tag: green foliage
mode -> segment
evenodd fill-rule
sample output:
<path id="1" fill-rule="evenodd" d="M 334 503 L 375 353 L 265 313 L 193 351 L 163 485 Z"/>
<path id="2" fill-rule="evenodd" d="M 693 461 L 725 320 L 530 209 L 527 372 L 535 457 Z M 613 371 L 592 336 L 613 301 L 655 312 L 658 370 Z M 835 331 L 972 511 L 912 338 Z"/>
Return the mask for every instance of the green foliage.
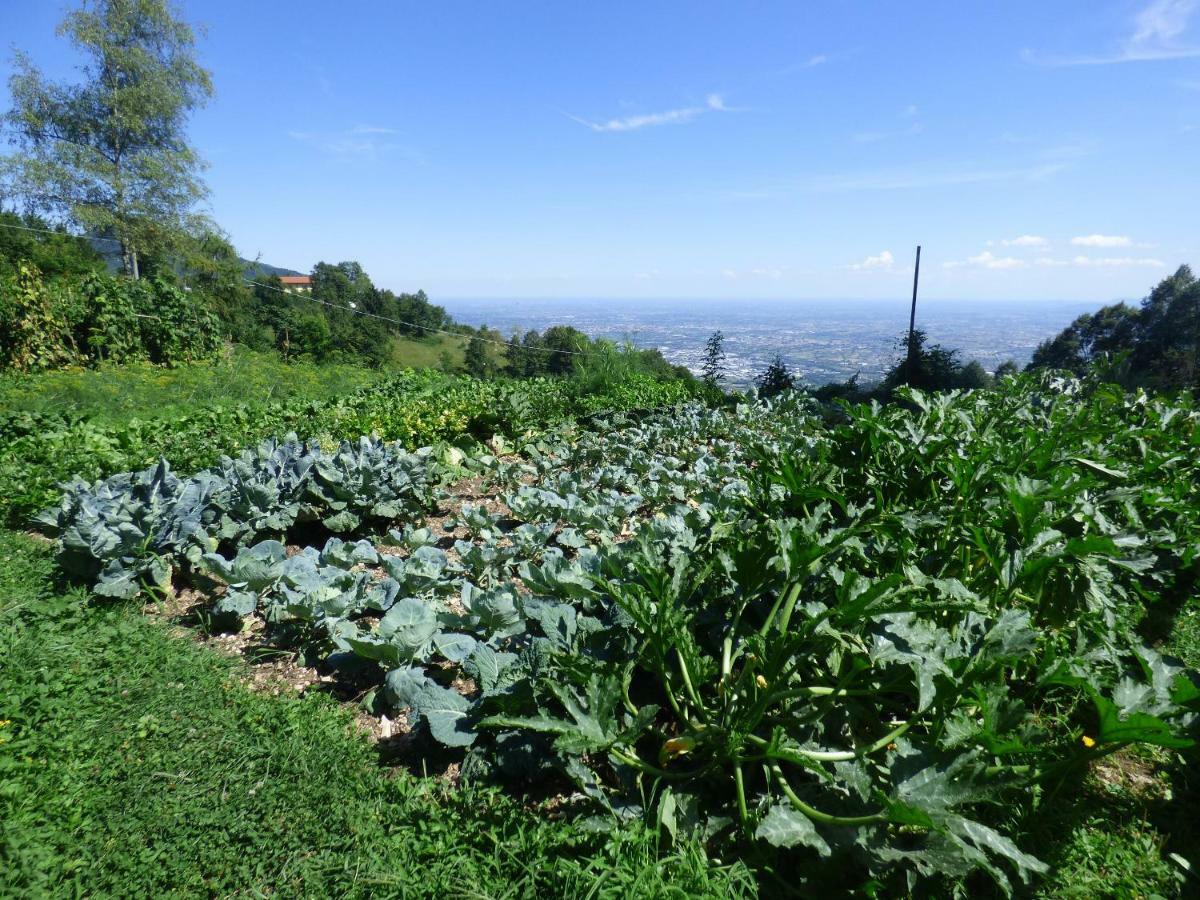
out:
<path id="1" fill-rule="evenodd" d="M 153 253 L 174 245 L 179 235 L 196 229 L 195 205 L 206 193 L 198 174 L 202 163 L 185 138 L 187 115 L 212 95 L 210 76 L 194 59 L 194 33 L 164 0 L 96 0 L 68 13 L 59 30 L 84 57 L 83 80 L 75 85 L 49 82 L 24 54 L 16 55 L 16 71 L 9 81 L 14 106 L 6 118 L 19 151 L 8 160 L 15 195 L 25 197 L 33 207 L 55 209 L 88 232 L 114 236 L 120 242 L 127 274 L 138 275 L 138 253 Z"/>
<path id="2" fill-rule="evenodd" d="M 19 371 L 36 371 L 64 366 L 76 361 L 79 355 L 74 343 L 66 309 L 46 286 L 39 271 L 30 264 L 21 263 L 14 277 L 0 277 L 0 369 L 15 369 Z"/>
<path id="3" fill-rule="evenodd" d="M 1057 811 L 1054 791 L 1095 763 L 1139 744 L 1192 755 L 1200 713 L 1200 675 L 1143 643 L 1138 633 L 1193 616 L 1200 529 L 1196 463 L 1200 421 L 1194 409 L 1073 380 L 1008 378 L 996 390 L 939 395 L 902 391 L 902 405 L 853 407 L 835 426 L 822 424 L 803 395 L 716 412 L 691 404 L 647 416 L 617 415 L 521 436 L 517 459 L 480 451 L 426 455 L 427 465 L 462 467 L 506 488 L 503 513 L 464 504 L 445 528 L 466 536 L 445 553 L 416 502 L 377 511 L 398 555 L 336 540 L 289 555 L 277 540 L 251 543 L 264 530 L 294 541 L 293 524 L 351 496 L 345 509 L 369 510 L 393 467 L 346 447 L 344 473 L 331 481 L 304 460 L 319 449 L 270 445 L 242 458 L 233 502 L 218 499 L 233 477 L 196 507 L 216 471 L 170 486 L 160 471 L 138 475 L 153 497 L 125 479 L 78 489 L 56 526 L 65 536 L 110 501 L 130 496 L 154 514 L 119 514 L 155 536 L 148 559 L 187 575 L 193 523 L 229 548 L 202 561 L 221 583 L 211 613 L 225 624 L 257 616 L 277 643 L 379 665 L 377 701 L 403 709 L 424 740 L 460 754 L 466 782 L 571 783 L 604 830 L 639 819 L 676 842 L 697 841 L 743 857 L 798 890 L 948 893 L 982 888 L 980 877 L 1009 893 L 1048 871 L 1021 825 Z M 443 399 L 460 383 L 520 422 L 551 414 L 561 379 L 510 385 L 424 376 Z M 370 418 L 414 405 L 384 382 L 351 404 Z M 129 528 L 89 545 L 89 572 L 124 550 Z M 1170 867 L 1140 868 L 1130 883 L 1170 884 Z M 349 485 L 353 489 L 322 497 L 322 484 Z"/>
<path id="4" fill-rule="evenodd" d="M 940 391 L 984 388 L 990 386 L 992 379 L 977 361 L 961 362 L 958 350 L 944 347 L 939 344 L 928 345 L 927 333 L 917 328 L 911 335 L 905 334 L 897 343 L 902 355 L 885 375 L 875 394 L 881 399 L 890 399 L 898 388 L 906 386 L 925 391 Z"/>
<path id="5" fill-rule="evenodd" d="M 223 312 L 231 338 L 261 349 L 267 344 L 274 344 L 287 358 L 321 362 L 350 362 L 383 368 L 393 363 L 398 338 L 411 347 L 417 342 L 431 347 L 444 341 L 434 331 L 454 329 L 454 324 L 443 308 L 432 304 L 423 292 L 399 295 L 375 287 L 359 263 L 348 261 L 335 264 L 320 262 L 312 269 L 312 295 L 287 293 L 276 276 L 253 272 L 253 287 L 233 296 Z M 201 285 L 212 291 L 212 285 Z"/>
<path id="6" fill-rule="evenodd" d="M 1042 343 L 1034 353 L 1030 369 L 1063 369 L 1081 375 L 1091 369 L 1102 370 L 1105 377 L 1128 386 L 1141 386 L 1168 391 L 1200 389 L 1200 284 L 1186 264 L 1158 284 L 1136 309 L 1123 303 L 1104 307 L 1095 313 L 1080 316 L 1057 336 Z"/>
<path id="7" fill-rule="evenodd" d="M 487 347 L 480 335 L 476 334 L 471 336 L 465 349 L 464 367 L 467 373 L 473 377 L 481 379 L 491 377 L 496 371 L 496 366 L 491 357 Z"/>
<path id="8" fill-rule="evenodd" d="M 58 484 L 77 476 L 89 480 L 151 466 L 165 457 L 176 471 L 193 472 L 216 463 L 222 454 L 234 454 L 269 437 L 293 432 L 334 444 L 371 433 L 413 448 L 469 436 L 483 440 L 497 433 L 513 437 L 570 417 L 614 409 L 659 406 L 692 398 L 692 385 L 686 382 L 662 382 L 642 375 L 590 394 L 568 379 L 481 382 L 427 371 L 404 373 L 381 380 L 347 395 L 315 400 L 302 396 L 286 401 L 216 402 L 192 407 L 167 407 L 158 415 L 113 420 L 100 408 L 7 412 L 0 415 L 0 501 L 6 521 L 23 525 L 30 515 L 56 501 Z"/>
<path id="9" fill-rule="evenodd" d="M 85 417 L 95 422 L 122 423 L 130 419 L 165 418 L 181 415 L 215 404 L 230 405 L 299 399 L 318 400 L 349 394 L 380 377 L 376 371 L 348 365 L 285 363 L 274 352 L 262 353 L 234 347 L 205 363 L 167 368 L 137 361 L 119 366 L 98 365 L 89 369 L 75 368 L 29 374 L 10 372 L 0 374 L 0 408 L 9 413 L 61 414 L 66 417 Z"/>
<path id="10" fill-rule="evenodd" d="M 706 342 L 702 366 L 702 379 L 711 387 L 716 387 L 726 373 L 726 354 L 724 348 L 724 335 L 718 330 L 712 334 Z"/>
<path id="11" fill-rule="evenodd" d="M 1065 381 L 1008 380 L 999 391 L 944 395 L 904 392 L 905 405 L 856 407 L 832 429 L 810 415 L 801 396 L 726 413 L 685 406 L 638 423 L 617 417 L 593 431 L 546 435 L 525 449 L 528 464 L 505 463 L 485 455 L 472 462 L 511 487 L 504 500 L 518 528 L 472 506 L 459 513 L 473 540 L 458 540 L 453 561 L 412 530 L 396 533 L 396 543 L 417 548 L 366 582 L 355 574 L 374 564 L 370 547 L 329 546 L 293 563 L 272 543 L 214 562 L 229 586 L 213 611 L 261 617 L 281 634 L 382 664 L 385 697 L 447 748 L 469 748 L 462 769 L 471 780 L 569 778 L 598 811 L 641 818 L 758 856 L 800 888 L 945 887 L 978 870 L 1006 893 L 1046 873 L 1047 865 L 1018 844 L 998 806 L 1026 803 L 1031 814 L 1050 789 L 1096 760 L 1138 743 L 1191 752 L 1200 715 L 1200 675 L 1144 645 L 1136 633 L 1151 611 L 1189 594 L 1200 549 L 1195 462 L 1178 449 L 1200 442 L 1200 423 L 1192 409 Z M 476 686 L 468 691 L 446 686 L 454 672 Z"/>
<path id="12" fill-rule="evenodd" d="M 661 854 L 656 831 L 632 824 L 613 835 L 598 834 L 482 788 L 446 789 L 379 765 L 376 750 L 355 731 L 353 715 L 320 692 L 272 697 L 241 685 L 244 668 L 148 620 L 136 608 L 87 605 L 81 591 L 56 591 L 50 554 L 24 536 L 2 531 L 0 545 L 0 788 L 0 893 L 7 897 L 221 895 L 265 894 L 294 897 L 502 896 L 513 891 L 530 896 L 590 896 L 615 900 L 630 896 L 731 898 L 752 895 L 755 887 L 744 866 L 718 867 L 692 842 Z"/>
<path id="13" fill-rule="evenodd" d="M 1112 356 L 1128 349 L 1132 346 L 1138 311 L 1123 303 L 1103 307 L 1098 313 L 1081 315 L 1057 336 L 1041 343 L 1033 354 L 1030 368 L 1064 369 L 1080 376 L 1085 375 L 1094 360 Z"/>
<path id="14" fill-rule="evenodd" d="M 755 378 L 755 383 L 760 397 L 769 398 L 777 396 L 795 387 L 795 378 L 780 356 L 776 354 L 766 369 Z"/>
<path id="15" fill-rule="evenodd" d="M 1015 361 L 1011 360 L 1007 360 L 998 366 L 993 374 L 994 380 L 999 381 L 1007 377 L 1019 374 L 1019 367 Z"/>
<path id="16" fill-rule="evenodd" d="M 15 280 L 0 280 L 0 321 L 5 326 L 0 335 L 0 366 L 21 371 L 36 371 L 77 363 L 144 361 L 171 366 L 214 357 L 221 343 L 218 320 L 202 301 L 194 300 L 171 281 L 156 277 L 138 281 L 97 273 L 88 274 L 79 281 L 61 280 L 48 284 L 36 269 L 23 264 Z"/>
<path id="17" fill-rule="evenodd" d="M 11 212 L 0 211 L 0 279 L 16 276 L 22 263 L 32 266 L 51 279 L 63 276 L 77 276 L 104 269 L 104 259 L 85 239 L 68 234 L 61 226 L 55 229 L 50 222 L 31 214 L 20 216 Z"/>

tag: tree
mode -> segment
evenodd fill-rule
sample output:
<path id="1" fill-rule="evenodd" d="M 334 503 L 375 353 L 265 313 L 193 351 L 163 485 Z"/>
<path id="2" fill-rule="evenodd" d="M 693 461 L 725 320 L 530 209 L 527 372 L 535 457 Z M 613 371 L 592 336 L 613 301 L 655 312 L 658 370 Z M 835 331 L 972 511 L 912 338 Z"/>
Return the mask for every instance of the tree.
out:
<path id="1" fill-rule="evenodd" d="M 120 243 L 124 269 L 135 278 L 139 275 L 139 254 L 173 248 L 182 234 L 195 231 L 204 219 L 193 211 L 207 193 L 199 174 L 203 164 L 184 135 L 187 115 L 212 97 L 210 73 L 199 65 L 194 54 L 195 34 L 165 0 L 86 0 L 80 8 L 68 13 L 58 30 L 84 55 L 80 84 L 49 82 L 25 54 L 17 52 L 10 87 L 14 105 L 5 118 L 18 151 L 3 162 L 10 189 L 31 207 L 62 215 L 87 232 L 110 235 Z"/>
<path id="2" fill-rule="evenodd" d="M 777 353 L 766 369 L 755 378 L 760 397 L 772 397 L 794 388 L 796 380 L 783 361 L 781 356 Z"/>
<path id="3" fill-rule="evenodd" d="M 586 335 L 573 327 L 559 325 L 547 329 L 542 335 L 541 344 L 546 352 L 539 354 L 544 357 L 543 370 L 552 375 L 569 375 L 574 369 L 576 358 L 590 343 Z"/>
<path id="4" fill-rule="evenodd" d="M 706 343 L 701 371 L 703 380 L 712 387 L 716 387 L 726 373 L 726 355 L 724 349 L 724 337 L 722 332 L 718 330 L 712 334 Z"/>
<path id="5" fill-rule="evenodd" d="M 1128 386 L 1138 385 L 1161 390 L 1200 389 L 1200 284 L 1188 266 L 1184 265 L 1153 288 L 1138 309 L 1122 303 L 1105 306 L 1094 313 L 1081 315 L 1054 338 L 1042 342 L 1033 355 L 1029 368 L 1065 368 L 1080 376 L 1092 372 L 1104 379 Z"/>
<path id="6" fill-rule="evenodd" d="M 975 390 L 990 387 L 993 381 L 992 377 L 977 360 L 972 360 L 961 367 L 958 373 L 956 387 L 969 390 Z"/>
<path id="7" fill-rule="evenodd" d="M 1095 361 L 1102 357 L 1110 357 L 1133 348 L 1140 317 L 1138 311 L 1123 303 L 1102 307 L 1097 313 L 1080 315 L 1056 337 L 1039 344 L 1032 357 L 1030 368 L 1055 368 L 1068 370 L 1082 376 Z"/>
<path id="8" fill-rule="evenodd" d="M 993 374 L 994 381 L 998 382 L 1005 378 L 1018 374 L 1019 370 L 1018 364 L 1013 360 L 1007 360 L 998 365 Z"/>
<path id="9" fill-rule="evenodd" d="M 105 269 L 104 259 L 86 239 L 68 234 L 62 227 L 55 228 L 45 220 L 33 215 L 20 216 L 12 212 L 0 211 L 0 277 L 17 275 L 23 262 L 33 265 L 48 279 L 84 274 Z"/>
<path id="10" fill-rule="evenodd" d="M 902 355 L 884 377 L 880 390 L 883 395 L 890 396 L 896 388 L 905 385 L 928 391 L 955 389 L 962 386 L 963 367 L 959 361 L 959 351 L 936 344 L 927 346 L 927 335 L 922 329 L 916 329 L 910 335 L 906 333 L 898 339 L 897 346 Z"/>
<path id="11" fill-rule="evenodd" d="M 1133 363 L 1141 382 L 1162 389 L 1200 388 L 1200 283 L 1185 264 L 1154 288 L 1144 301 L 1138 313 Z"/>
<path id="12" fill-rule="evenodd" d="M 470 338 L 465 349 L 464 368 L 473 377 L 482 379 L 490 377 L 495 371 L 495 365 L 488 353 L 487 347 L 480 335 L 476 333 Z"/>

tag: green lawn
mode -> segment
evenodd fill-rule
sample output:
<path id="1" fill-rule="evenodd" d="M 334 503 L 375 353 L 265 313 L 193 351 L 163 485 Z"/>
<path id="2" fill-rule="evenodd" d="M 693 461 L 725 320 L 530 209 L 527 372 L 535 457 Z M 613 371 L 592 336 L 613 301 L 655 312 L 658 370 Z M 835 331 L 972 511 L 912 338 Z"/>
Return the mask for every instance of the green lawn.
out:
<path id="1" fill-rule="evenodd" d="M 753 892 L 745 868 L 718 868 L 692 846 L 660 855 L 653 833 L 626 825 L 607 838 L 556 822 L 492 791 L 457 789 L 381 767 L 370 744 L 353 730 L 350 714 L 323 695 L 274 697 L 250 692 L 239 676 L 243 668 L 150 620 L 133 607 L 89 605 L 84 591 L 57 586 L 50 551 L 23 535 L 0 531 L 0 771 L 0 896 L 224 896 L 697 897 L 738 897 Z"/>

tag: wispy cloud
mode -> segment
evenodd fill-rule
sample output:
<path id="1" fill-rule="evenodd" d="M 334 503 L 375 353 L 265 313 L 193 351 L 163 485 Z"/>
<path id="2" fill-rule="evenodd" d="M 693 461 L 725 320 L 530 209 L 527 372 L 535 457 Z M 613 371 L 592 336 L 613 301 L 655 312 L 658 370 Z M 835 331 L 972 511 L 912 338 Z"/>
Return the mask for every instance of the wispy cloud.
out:
<path id="1" fill-rule="evenodd" d="M 1083 267 L 1141 267 L 1162 268 L 1166 265 L 1163 261 L 1152 258 L 1114 257 L 1088 257 L 1080 255 L 1075 257 L 1071 261 L 1072 265 Z"/>
<path id="2" fill-rule="evenodd" d="M 1011 239 L 1001 240 L 997 242 L 1000 246 L 1009 247 L 1027 248 L 1038 247 L 1046 247 L 1049 241 L 1043 236 L 1025 234 Z"/>
<path id="3" fill-rule="evenodd" d="M 1069 259 L 1044 257 L 1034 260 L 1035 266 L 1057 268 L 1067 267 L 1088 268 L 1147 267 L 1154 268 L 1162 268 L 1166 265 L 1163 261 L 1151 258 L 1119 257 L 1088 257 L 1081 254 Z"/>
<path id="4" fill-rule="evenodd" d="M 370 125 L 359 125 L 340 131 L 288 131 L 287 135 L 291 139 L 309 146 L 325 154 L 338 158 L 371 160 L 393 153 L 398 153 L 415 161 L 422 161 L 419 153 L 390 139 L 399 133 L 395 128 Z"/>
<path id="5" fill-rule="evenodd" d="M 725 104 L 722 95 L 713 93 L 707 96 L 704 105 L 684 107 L 658 112 L 611 119 L 601 122 L 593 121 L 567 113 L 568 118 L 596 132 L 627 132 L 660 125 L 687 123 L 703 115 L 714 112 L 729 112 L 734 110 Z"/>
<path id="6" fill-rule="evenodd" d="M 1027 49 L 1022 52 L 1022 58 L 1029 63 L 1048 66 L 1079 66 L 1116 64 L 1200 57 L 1200 44 L 1182 42 L 1200 0 L 1152 0 L 1133 17 L 1130 31 L 1115 51 L 1101 55 L 1081 56 L 1043 56 Z"/>
<path id="7" fill-rule="evenodd" d="M 972 267 L 993 270 L 1005 270 L 1023 268 L 1029 266 L 1026 261 L 1012 257 L 998 257 L 989 251 L 985 251 L 979 254 L 960 261 L 947 261 L 942 264 L 943 268 L 950 269 Z"/>
<path id="8" fill-rule="evenodd" d="M 851 139 L 854 143 L 863 144 L 875 143 L 894 138 L 920 135 L 923 130 L 923 125 L 917 119 L 920 110 L 914 105 L 909 105 L 900 112 L 898 117 L 911 123 L 905 127 L 896 129 L 885 128 L 880 130 L 863 131 L 852 135 Z"/>
<path id="9" fill-rule="evenodd" d="M 880 270 L 889 271 L 894 268 L 895 263 L 895 259 L 892 253 L 888 250 L 884 250 L 877 255 L 869 256 L 861 262 L 849 265 L 848 268 L 855 271 L 872 270 Z"/>
<path id="10" fill-rule="evenodd" d="M 956 186 L 1001 181 L 1039 181 L 1050 177 L 1064 169 L 1065 165 L 1057 163 L 1049 163 L 1021 168 L 975 168 L 884 171 L 832 176 L 814 179 L 801 188 L 813 192 L 824 192 L 874 190 L 899 190 Z"/>
<path id="11" fill-rule="evenodd" d="M 803 63 L 803 68 L 812 68 L 826 64 L 829 60 L 828 56 L 821 54 L 817 54 L 810 57 L 807 61 Z"/>
<path id="12" fill-rule="evenodd" d="M 1103 248 L 1128 247 L 1132 245 L 1131 239 L 1126 236 L 1095 234 L 1073 237 L 1070 242 L 1072 246 Z"/>
<path id="13" fill-rule="evenodd" d="M 782 279 L 784 275 L 788 270 L 789 266 L 764 266 L 743 270 L 737 270 L 730 268 L 722 269 L 721 274 L 729 280 L 737 280 L 745 277 L 757 279 L 764 279 L 777 281 Z"/>
<path id="14" fill-rule="evenodd" d="M 783 181 L 751 188 L 728 189 L 719 193 L 722 198 L 734 201 L 762 201 L 776 200 L 802 193 L 829 193 L 871 191 L 890 191 L 928 189 L 1010 181 L 1037 182 L 1046 180 L 1069 167 L 1065 162 L 1048 162 L 1024 167 L 1002 168 L 938 166 L 907 169 L 890 169 L 818 176 L 800 180 Z"/>

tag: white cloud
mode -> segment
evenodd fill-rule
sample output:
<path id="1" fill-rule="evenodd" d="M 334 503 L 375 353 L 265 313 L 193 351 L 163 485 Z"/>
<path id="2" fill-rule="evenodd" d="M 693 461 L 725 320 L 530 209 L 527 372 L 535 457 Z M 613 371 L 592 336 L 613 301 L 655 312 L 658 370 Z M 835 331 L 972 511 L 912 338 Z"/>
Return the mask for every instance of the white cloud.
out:
<path id="1" fill-rule="evenodd" d="M 786 270 L 786 267 L 761 267 L 750 270 L 750 275 L 760 278 L 766 278 L 772 280 L 780 280 Z"/>
<path id="2" fill-rule="evenodd" d="M 1111 257 L 1100 258 L 1080 256 L 1073 257 L 1072 264 L 1081 267 L 1149 267 L 1160 268 L 1165 266 L 1165 262 L 1151 258 Z"/>
<path id="3" fill-rule="evenodd" d="M 853 141 L 860 144 L 875 143 L 892 138 L 919 135 L 923 132 L 923 126 L 918 122 L 914 122 L 910 127 L 901 130 L 885 131 L 859 132 L 852 136 Z"/>
<path id="4" fill-rule="evenodd" d="M 670 124 L 682 124 L 691 121 L 704 114 L 712 112 L 729 112 L 733 110 L 725 104 L 722 95 L 713 93 L 707 96 L 703 106 L 682 107 L 657 113 L 644 114 L 612 119 L 602 122 L 596 122 L 568 114 L 569 118 L 597 132 L 623 132 L 632 131 L 647 127 Z"/>
<path id="5" fill-rule="evenodd" d="M 726 268 L 720 273 L 727 279 L 734 280 L 745 277 L 774 280 L 780 280 L 788 269 L 787 265 L 779 267 L 758 267 L 743 271 Z"/>
<path id="6" fill-rule="evenodd" d="M 399 151 L 405 156 L 417 162 L 423 161 L 418 152 L 387 139 L 399 133 L 394 129 L 380 126 L 360 125 L 344 131 L 287 131 L 288 137 L 298 142 L 303 143 L 331 156 L 345 158 L 374 159 L 392 151 Z"/>
<path id="7" fill-rule="evenodd" d="M 816 191 L 890 190 L 957 186 L 989 182 L 1015 180 L 1036 181 L 1050 177 L 1064 169 L 1066 165 L 1054 163 L 1016 169 L 950 169 L 870 172 L 847 176 L 834 176 L 810 182 L 804 189 Z"/>
<path id="8" fill-rule="evenodd" d="M 812 68 L 828 63 L 828 57 L 823 54 L 818 54 L 809 58 L 804 64 L 804 68 Z"/>
<path id="9" fill-rule="evenodd" d="M 1001 246 L 1012 247 L 1044 247 L 1048 245 L 1047 239 L 1041 236 L 1025 234 L 1012 239 L 1002 240 L 999 242 Z"/>
<path id="10" fill-rule="evenodd" d="M 1036 266 L 1059 268 L 1065 267 L 1090 268 L 1147 267 L 1154 268 L 1161 268 L 1166 265 L 1163 261 L 1151 258 L 1119 257 L 1090 257 L 1082 255 L 1067 259 L 1044 257 L 1034 260 Z"/>
<path id="11" fill-rule="evenodd" d="M 894 266 L 895 260 L 893 254 L 888 250 L 884 250 L 876 256 L 869 256 L 862 262 L 850 265 L 849 268 L 853 270 L 891 270 Z"/>
<path id="12" fill-rule="evenodd" d="M 1136 46 L 1156 46 L 1169 45 L 1185 31 L 1189 20 L 1197 5 L 1196 0 L 1154 0 L 1135 17 L 1136 30 L 1130 40 L 1130 44 Z"/>
<path id="13" fill-rule="evenodd" d="M 909 125 L 900 129 L 886 129 L 875 131 L 868 131 L 856 133 L 852 137 L 853 142 L 862 144 L 874 143 L 892 138 L 918 135 L 922 133 L 923 127 L 919 121 L 915 121 L 920 112 L 915 105 L 909 105 L 900 112 L 899 118 L 910 121 Z"/>
<path id="14" fill-rule="evenodd" d="M 1180 43 L 1180 39 L 1187 32 L 1191 18 L 1196 10 L 1200 0 L 1152 0 L 1133 17 L 1131 32 L 1120 45 L 1116 52 L 1098 56 L 1042 57 L 1029 50 L 1022 51 L 1022 57 L 1029 63 L 1052 66 L 1070 66 L 1103 65 L 1200 57 L 1200 46 Z"/>
<path id="15" fill-rule="evenodd" d="M 1026 267 L 1028 262 L 1012 257 L 998 257 L 989 251 L 985 251 L 962 261 L 950 261 L 943 263 L 943 267 L 948 269 L 974 267 L 995 270 L 1006 270 Z"/>
<path id="16" fill-rule="evenodd" d="M 1126 236 L 1093 234 L 1089 235 L 1073 237 L 1070 242 L 1072 246 L 1105 248 L 1124 247 L 1131 246 L 1132 242 L 1130 238 Z"/>

